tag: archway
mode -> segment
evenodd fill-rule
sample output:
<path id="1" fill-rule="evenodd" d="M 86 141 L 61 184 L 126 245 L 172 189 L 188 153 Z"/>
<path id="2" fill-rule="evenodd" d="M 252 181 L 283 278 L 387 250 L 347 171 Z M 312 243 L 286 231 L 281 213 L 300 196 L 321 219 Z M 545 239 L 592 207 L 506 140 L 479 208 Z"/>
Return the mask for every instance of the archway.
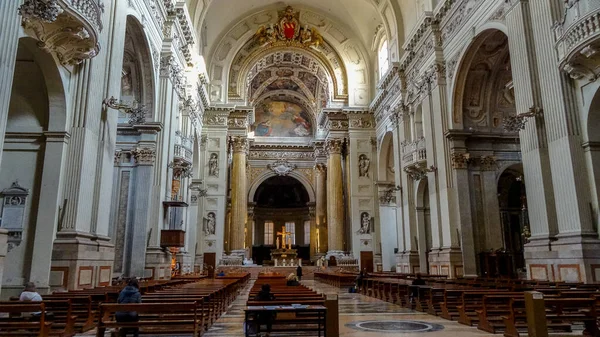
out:
<path id="1" fill-rule="evenodd" d="M 466 153 L 468 164 L 455 170 L 457 184 L 468 184 L 468 188 L 461 188 L 458 192 L 460 219 L 460 229 L 465 273 L 473 275 L 478 267 L 478 273 L 486 277 L 505 276 L 513 276 L 508 271 L 499 269 L 499 265 L 506 265 L 512 258 L 503 245 L 503 224 L 498 202 L 498 178 L 502 173 L 501 168 L 520 162 L 520 140 L 517 130 L 507 129 L 503 122 L 505 118 L 516 115 L 516 110 L 508 35 L 497 29 L 488 29 L 480 33 L 473 41 L 467 50 L 460 64 L 454 92 L 452 123 L 454 128 L 463 130 L 466 136 L 453 142 L 451 151 L 458 154 Z"/>
<path id="2" fill-rule="evenodd" d="M 432 233 L 431 224 L 430 203 L 429 188 L 427 179 L 423 179 L 419 181 L 416 196 L 416 204 L 417 235 L 415 238 L 417 241 L 417 246 L 419 257 L 419 265 L 421 273 L 429 273 L 429 254 L 432 248 Z"/>
<path id="3" fill-rule="evenodd" d="M 3 198 L 10 198 L 4 191 L 23 188 L 27 195 L 18 198 L 19 202 L 3 203 L 3 216 L 2 227 L 9 230 L 9 252 L 7 256 L 2 283 L 4 288 L 20 290 L 24 281 L 33 281 L 40 289 L 46 289 L 51 286 L 49 278 L 50 274 L 53 244 L 57 231 L 61 225 L 59 221 L 58 210 L 61 205 L 61 173 L 67 148 L 68 138 L 66 131 L 66 103 L 64 89 L 60 71 L 53 57 L 36 46 L 36 40 L 29 38 L 23 38 L 19 40 L 3 150 L 3 158 L 0 170 L 0 190 Z M 19 212 L 19 217 L 8 217 L 8 207 L 13 207 L 12 212 Z"/>
<path id="4" fill-rule="evenodd" d="M 519 271 L 525 269 L 524 250 L 524 245 L 530 232 L 528 220 L 525 184 L 523 180 L 523 170 L 521 164 L 515 164 L 506 169 L 500 176 L 498 180 L 498 200 L 501 219 L 502 233 L 502 250 L 498 253 L 502 253 L 501 263 L 497 267 L 497 276 L 509 276 L 513 277 L 517 276 Z"/>
<path id="5" fill-rule="evenodd" d="M 272 265 L 270 253 L 273 248 L 282 243 L 282 239 L 276 235 L 282 232 L 291 232 L 290 236 L 292 247 L 297 249 L 299 257 L 307 261 L 310 257 L 310 218 L 308 204 L 310 200 L 309 193 L 302 183 L 295 178 L 288 176 L 274 176 L 263 180 L 256 189 L 252 200 L 255 204 L 254 209 L 254 221 L 255 225 L 253 243 L 253 256 L 256 264 Z"/>

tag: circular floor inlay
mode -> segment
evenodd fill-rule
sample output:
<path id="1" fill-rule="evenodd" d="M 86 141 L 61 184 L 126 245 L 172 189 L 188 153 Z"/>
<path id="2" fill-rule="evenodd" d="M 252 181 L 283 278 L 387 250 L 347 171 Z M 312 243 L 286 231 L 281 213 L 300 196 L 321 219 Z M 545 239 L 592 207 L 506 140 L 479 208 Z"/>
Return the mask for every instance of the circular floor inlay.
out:
<path id="1" fill-rule="evenodd" d="M 410 332 L 416 333 L 417 332 L 425 332 L 438 331 L 444 328 L 442 325 L 419 321 L 397 320 L 388 320 L 384 321 L 357 321 L 346 324 L 346 327 L 369 332 Z"/>

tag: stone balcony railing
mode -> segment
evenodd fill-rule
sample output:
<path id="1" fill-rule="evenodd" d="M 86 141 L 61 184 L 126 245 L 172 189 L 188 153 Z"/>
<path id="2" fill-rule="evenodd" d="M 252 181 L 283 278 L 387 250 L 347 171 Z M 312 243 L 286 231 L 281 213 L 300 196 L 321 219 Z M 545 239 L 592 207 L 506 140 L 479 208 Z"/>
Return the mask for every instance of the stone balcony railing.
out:
<path id="1" fill-rule="evenodd" d="M 26 0 L 19 8 L 19 13 L 22 17 L 22 24 L 28 34 L 39 40 L 38 46 L 44 50 L 54 54 L 63 65 L 76 65 L 97 55 L 100 49 L 99 40 L 102 29 L 102 17 L 103 7 L 98 0 Z"/>
<path id="2" fill-rule="evenodd" d="M 175 144 L 174 150 L 174 154 L 175 160 L 185 161 L 186 162 L 191 163 L 192 161 L 192 151 L 189 149 L 181 145 L 177 144 Z"/>
<path id="3" fill-rule="evenodd" d="M 424 137 L 412 142 L 402 143 L 402 161 L 404 165 L 409 165 L 417 163 L 426 162 L 427 158 L 426 147 L 426 142 Z"/>
<path id="4" fill-rule="evenodd" d="M 567 0 L 565 3 L 565 13 L 563 22 L 560 22 L 555 25 L 555 36 L 557 41 L 556 46 L 558 53 L 561 68 L 569 73 L 573 78 L 578 79 L 586 77 L 591 80 L 595 80 L 598 77 L 595 71 L 596 63 L 592 56 L 596 55 L 600 49 L 600 0 Z"/>

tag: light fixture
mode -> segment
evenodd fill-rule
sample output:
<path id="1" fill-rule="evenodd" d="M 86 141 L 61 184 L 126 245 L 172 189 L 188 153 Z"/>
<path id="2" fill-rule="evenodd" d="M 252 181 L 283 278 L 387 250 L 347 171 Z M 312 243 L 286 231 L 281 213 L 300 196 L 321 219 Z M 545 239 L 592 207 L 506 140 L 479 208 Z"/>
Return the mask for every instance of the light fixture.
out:
<path id="1" fill-rule="evenodd" d="M 136 125 L 144 124 L 146 120 L 146 110 L 145 106 L 141 105 L 137 101 L 133 101 L 131 104 L 127 104 L 117 99 L 113 96 L 109 97 L 111 98 L 104 99 L 102 103 L 104 108 L 109 108 L 120 111 L 124 113 L 129 116 L 128 122 L 131 126 Z"/>

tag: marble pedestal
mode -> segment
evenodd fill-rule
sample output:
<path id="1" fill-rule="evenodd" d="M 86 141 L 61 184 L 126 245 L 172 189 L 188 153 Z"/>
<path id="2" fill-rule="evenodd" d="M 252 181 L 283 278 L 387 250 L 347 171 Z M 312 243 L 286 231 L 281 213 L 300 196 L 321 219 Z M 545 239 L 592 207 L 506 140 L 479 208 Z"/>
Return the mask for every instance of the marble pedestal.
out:
<path id="1" fill-rule="evenodd" d="M 4 262 L 4 261 L 7 254 L 7 250 L 8 246 L 7 242 L 8 236 L 8 231 L 4 229 L 0 229 L 0 283 L 3 278 Z M 0 286 L 0 290 L 1 292 L 1 288 Z"/>
<path id="2" fill-rule="evenodd" d="M 402 252 L 396 254 L 396 273 L 416 273 L 423 272 L 420 267 L 419 261 L 419 257 L 417 252 Z"/>
<path id="3" fill-rule="evenodd" d="M 463 270 L 463 258 L 461 250 L 458 248 L 443 248 L 437 251 L 433 250 L 428 253 L 429 269 L 429 273 L 435 275 L 446 275 L 450 278 L 455 278 L 465 276 L 478 276 L 476 275 L 464 275 Z M 474 270 L 477 266 L 472 266 Z"/>
<path id="4" fill-rule="evenodd" d="M 146 257 L 144 277 L 150 277 L 155 280 L 163 280 L 171 278 L 171 260 L 172 254 L 167 250 L 165 250 L 159 247 L 148 247 L 146 253 Z"/>
<path id="5" fill-rule="evenodd" d="M 110 285 L 112 280 L 112 271 L 114 260 L 114 246 L 109 242 L 109 238 L 97 236 L 88 233 L 70 232 L 61 231 L 57 233 L 57 237 L 53 244 L 52 260 L 49 283 L 51 290 L 66 289 L 70 290 Z"/>
<path id="6" fill-rule="evenodd" d="M 546 238 L 542 238 L 538 239 L 532 238 L 529 243 L 525 245 L 525 250 L 524 254 L 526 265 L 528 279 L 573 282 L 598 283 L 600 280 L 600 241 L 595 234 L 585 236 L 579 235 L 566 236 L 568 235 L 557 235 L 557 240 L 550 241 Z"/>

